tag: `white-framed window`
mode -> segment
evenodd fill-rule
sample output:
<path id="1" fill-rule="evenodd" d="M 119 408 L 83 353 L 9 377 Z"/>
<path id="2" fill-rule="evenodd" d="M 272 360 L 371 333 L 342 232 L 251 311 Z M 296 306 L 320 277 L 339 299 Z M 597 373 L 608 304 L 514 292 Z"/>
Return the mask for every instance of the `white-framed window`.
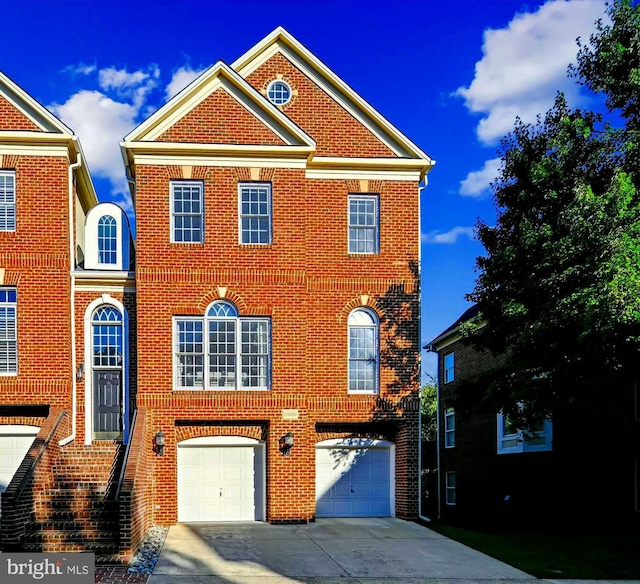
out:
<path id="1" fill-rule="evenodd" d="M 175 388 L 180 389 L 265 390 L 270 389 L 270 369 L 271 353 L 270 322 L 269 318 L 241 317 L 233 304 L 227 301 L 216 301 L 207 308 L 204 318 L 194 317 L 174 317 L 175 356 Z"/>
<path id="2" fill-rule="evenodd" d="M 445 501 L 446 505 L 455 506 L 456 504 L 456 472 L 445 472 Z"/>
<path id="3" fill-rule="evenodd" d="M 366 308 L 357 308 L 351 312 L 348 318 L 348 345 L 349 355 L 348 378 L 349 392 L 358 393 L 378 393 L 379 366 L 378 343 L 379 330 L 377 314 Z"/>
<path id="4" fill-rule="evenodd" d="M 455 380 L 455 353 L 452 352 L 444 356 L 444 383 L 449 383 Z"/>
<path id="5" fill-rule="evenodd" d="M 526 431 L 519 428 L 512 418 L 502 413 L 497 413 L 497 453 L 501 454 L 542 451 L 552 451 L 552 422 L 546 419 L 538 423 L 536 427 Z"/>
<path id="6" fill-rule="evenodd" d="M 451 448 L 455 447 L 455 412 L 453 408 L 446 408 L 444 417 L 445 439 L 445 448 Z"/>
<path id="7" fill-rule="evenodd" d="M 170 185 L 171 213 L 172 228 L 171 241 L 177 243 L 203 243 L 204 208 L 203 201 L 204 184 L 199 181 L 171 181 Z"/>
<path id="8" fill-rule="evenodd" d="M 379 250 L 379 230 L 378 195 L 359 195 L 351 194 L 348 198 L 348 249 L 350 254 L 376 254 Z"/>
<path id="9" fill-rule="evenodd" d="M 279 79 L 271 82 L 267 88 L 267 98 L 274 104 L 280 106 L 287 104 L 290 100 L 292 96 L 292 92 L 290 86 L 284 81 Z"/>
<path id="10" fill-rule="evenodd" d="M 16 288 L 8 287 L 2 287 L 0 290 L 0 375 L 13 375 L 17 374 L 17 292 Z"/>
<path id="11" fill-rule="evenodd" d="M 271 244 L 271 183 L 239 183 L 239 222 L 240 244 Z"/>
<path id="12" fill-rule="evenodd" d="M 98 222 L 98 262 L 101 264 L 107 264 L 111 265 L 117 263 L 117 224 L 115 218 L 109 215 L 103 215 Z"/>
<path id="13" fill-rule="evenodd" d="M 15 171 L 0 170 L 0 231 L 16 231 L 16 196 Z"/>
<path id="14" fill-rule="evenodd" d="M 101 368 L 118 368 L 122 367 L 123 355 L 123 329 L 122 325 L 123 321 L 122 315 L 114 306 L 101 306 L 92 314 L 93 350 L 93 361 L 92 366 L 94 369 Z"/>

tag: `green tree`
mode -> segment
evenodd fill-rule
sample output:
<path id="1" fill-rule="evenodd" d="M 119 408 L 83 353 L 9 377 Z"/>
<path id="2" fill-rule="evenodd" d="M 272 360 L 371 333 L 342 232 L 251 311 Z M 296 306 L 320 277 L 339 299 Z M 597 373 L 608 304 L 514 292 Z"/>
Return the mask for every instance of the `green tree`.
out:
<path id="1" fill-rule="evenodd" d="M 422 424 L 422 441 L 435 441 L 437 432 L 437 388 L 435 380 L 433 376 L 428 376 L 426 384 L 422 386 L 420 392 Z"/>
<path id="2" fill-rule="evenodd" d="M 478 303 L 485 326 L 469 325 L 467 332 L 477 346 L 510 355 L 505 366 L 493 372 L 482 403 L 491 410 L 501 409 L 530 426 L 539 414 L 551 413 L 575 401 L 597 403 L 604 393 L 628 390 L 637 378 L 640 361 L 640 196 L 637 191 L 638 163 L 635 139 L 640 121 L 639 92 L 640 9 L 627 0 L 609 5 L 610 26 L 601 23 L 587 45 L 580 45 L 578 64 L 572 71 L 591 90 L 604 93 L 610 113 L 604 119 L 595 113 L 569 109 L 561 93 L 550 111 L 535 124 L 516 123 L 513 133 L 502 141 L 502 168 L 492 188 L 498 214 L 495 227 L 480 221 L 476 229 L 487 254 L 477 259 L 478 279 L 469 299 Z"/>

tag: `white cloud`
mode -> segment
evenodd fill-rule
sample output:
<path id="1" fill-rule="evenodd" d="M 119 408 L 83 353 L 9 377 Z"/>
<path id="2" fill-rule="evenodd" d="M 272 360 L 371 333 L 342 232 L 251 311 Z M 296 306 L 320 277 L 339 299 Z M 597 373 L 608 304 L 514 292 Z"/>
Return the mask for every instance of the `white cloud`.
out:
<path id="1" fill-rule="evenodd" d="M 485 144 L 492 143 L 512 130 L 516 116 L 520 116 L 525 122 L 534 122 L 537 114 L 543 114 L 552 105 L 556 92 L 560 90 L 565 92 L 570 103 L 579 101 L 579 89 L 574 80 L 567 78 L 567 67 L 575 58 L 577 52 L 576 37 L 587 39 L 595 29 L 594 22 L 604 14 L 604 0 L 550 0 L 535 12 L 517 14 L 506 28 L 485 30 L 482 59 L 476 63 L 474 79 L 469 87 L 460 87 L 455 93 L 464 98 L 466 107 L 472 112 L 484 114 L 477 128 L 478 138 Z"/>
<path id="2" fill-rule="evenodd" d="M 150 65 L 147 71 L 139 70 L 130 73 L 125 69 L 117 69 L 113 67 L 102 69 L 98 72 L 100 86 L 104 91 L 114 90 L 119 97 L 124 97 L 129 98 L 133 101 L 133 105 L 138 109 L 145 103 L 148 95 L 153 89 L 157 87 L 160 74 L 159 68 L 155 65 Z"/>
<path id="3" fill-rule="evenodd" d="M 72 76 L 79 75 L 89 75 L 94 72 L 97 68 L 95 64 L 87 65 L 89 64 L 80 63 L 77 65 L 70 65 L 61 70 L 63 72 L 68 73 Z"/>
<path id="4" fill-rule="evenodd" d="M 470 172 L 465 179 L 460 182 L 460 195 L 472 197 L 480 197 L 486 192 L 490 184 L 497 176 L 501 163 L 501 158 L 495 158 L 486 161 L 482 169 Z"/>
<path id="5" fill-rule="evenodd" d="M 84 90 L 72 95 L 63 105 L 52 104 L 48 108 L 76 133 L 80 138 L 89 168 L 93 176 L 107 178 L 112 184 L 112 195 L 121 196 L 127 209 L 132 207 L 122 159 L 119 148 L 119 144 L 123 137 L 137 125 L 136 119 L 139 109 L 133 105 L 116 101 L 97 91 L 88 91 Z"/>
<path id="6" fill-rule="evenodd" d="M 449 231 L 444 233 L 437 231 L 432 231 L 422 235 L 422 240 L 424 243 L 435 244 L 452 244 L 457 243 L 458 237 L 465 236 L 472 240 L 475 238 L 474 229 L 471 227 L 456 226 Z"/>
<path id="7" fill-rule="evenodd" d="M 198 69 L 192 69 L 190 66 L 186 65 L 175 70 L 169 83 L 166 88 L 165 95 L 166 100 L 168 101 L 178 93 L 202 73 L 206 68 Z"/>

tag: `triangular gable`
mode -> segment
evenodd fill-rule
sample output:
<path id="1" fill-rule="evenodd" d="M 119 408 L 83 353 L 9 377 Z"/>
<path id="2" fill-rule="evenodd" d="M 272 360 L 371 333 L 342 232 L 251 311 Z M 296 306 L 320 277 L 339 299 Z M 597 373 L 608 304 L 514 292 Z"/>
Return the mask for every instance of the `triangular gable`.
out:
<path id="1" fill-rule="evenodd" d="M 2 130 L 26 130 L 50 133 L 63 134 L 69 136 L 73 136 L 73 132 L 42 105 L 27 93 L 8 77 L 0 71 L 0 109 L 5 101 L 15 112 L 13 121 L 19 122 L 21 127 L 11 128 L 3 127 Z M 30 123 L 32 127 L 26 127 L 25 120 Z"/>
<path id="2" fill-rule="evenodd" d="M 398 157 L 421 159 L 432 165 L 434 161 L 388 121 L 282 27 L 279 27 L 234 62 L 231 67 L 245 79 L 279 52 L 309 78 L 317 84 L 348 112 L 368 129 Z"/>
<path id="3" fill-rule="evenodd" d="M 157 141 L 207 99 L 217 91 L 222 90 L 253 116 L 286 146 L 304 146 L 308 148 L 315 148 L 315 142 L 276 107 L 263 97 L 244 79 L 222 62 L 219 62 L 206 71 L 124 138 L 124 143 Z"/>

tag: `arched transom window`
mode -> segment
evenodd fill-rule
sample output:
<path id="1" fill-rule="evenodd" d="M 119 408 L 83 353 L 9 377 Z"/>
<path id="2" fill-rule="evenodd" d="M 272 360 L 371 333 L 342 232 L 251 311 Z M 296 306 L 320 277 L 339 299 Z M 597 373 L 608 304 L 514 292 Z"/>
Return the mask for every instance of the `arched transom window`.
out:
<path id="1" fill-rule="evenodd" d="M 236 307 L 228 301 L 216 301 L 209 306 L 203 318 L 193 317 L 175 317 L 176 372 L 175 377 L 176 389 L 216 389 L 239 390 L 270 389 L 270 321 L 266 318 L 246 317 L 240 316 Z"/>
<path id="2" fill-rule="evenodd" d="M 99 219 L 98 226 L 98 262 L 101 264 L 117 264 L 117 224 L 115 218 L 108 215 L 104 215 Z"/>
<path id="3" fill-rule="evenodd" d="M 121 313 L 115 308 L 111 306 L 101 306 L 93 314 L 92 322 L 93 328 L 93 367 L 122 367 L 123 349 L 122 318 Z"/>
<path id="4" fill-rule="evenodd" d="M 376 393 L 378 389 L 379 366 L 378 333 L 378 319 L 374 312 L 365 308 L 358 308 L 351 312 L 348 319 L 349 353 L 349 363 L 348 372 L 349 392 L 368 393 Z"/>

